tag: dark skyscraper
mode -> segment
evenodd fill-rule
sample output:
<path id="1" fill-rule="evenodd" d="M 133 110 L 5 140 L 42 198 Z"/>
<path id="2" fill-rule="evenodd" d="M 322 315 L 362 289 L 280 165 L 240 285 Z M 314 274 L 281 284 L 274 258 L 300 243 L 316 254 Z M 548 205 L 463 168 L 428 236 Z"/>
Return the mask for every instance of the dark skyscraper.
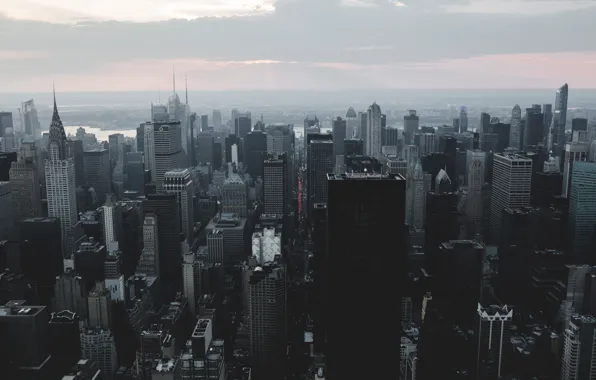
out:
<path id="1" fill-rule="evenodd" d="M 144 137 L 145 123 L 143 123 L 138 127 L 136 129 L 136 140 L 137 152 L 144 152 Z"/>
<path id="2" fill-rule="evenodd" d="M 543 142 L 544 138 L 544 117 L 539 108 L 528 108 L 526 111 L 525 124 L 524 137 L 524 141 L 523 145 L 525 151 L 536 151 L 536 147 L 538 143 Z"/>
<path id="3" fill-rule="evenodd" d="M 99 204 L 105 203 L 106 195 L 111 192 L 111 187 L 110 162 L 109 151 L 105 149 L 94 149 L 96 150 L 85 151 L 83 155 L 85 172 L 84 170 L 85 183 L 89 186 L 94 188 L 97 194 Z"/>
<path id="4" fill-rule="evenodd" d="M 346 120 L 339 117 L 333 121 L 333 152 L 334 162 L 338 155 L 344 155 L 344 141 L 346 137 L 346 132 L 347 124 Z"/>
<path id="5" fill-rule="evenodd" d="M 263 161 L 267 152 L 267 134 L 261 131 L 256 130 L 247 134 L 244 139 L 243 148 L 244 159 L 243 160 L 245 166 L 247 166 L 247 170 L 251 177 L 255 180 L 258 176 L 263 177 Z"/>
<path id="6" fill-rule="evenodd" d="M 143 215 L 152 214 L 157 215 L 159 236 L 159 250 L 160 254 L 159 259 L 160 272 L 158 275 L 165 284 L 171 284 L 181 280 L 182 276 L 181 235 L 180 219 L 178 214 L 177 199 L 176 194 L 149 194 L 143 204 Z"/>
<path id="7" fill-rule="evenodd" d="M 240 138 L 244 138 L 251 130 L 251 119 L 249 115 L 241 115 L 243 116 L 238 116 L 235 120 L 235 134 Z"/>
<path id="8" fill-rule="evenodd" d="M 405 224 L 405 179 L 399 175 L 395 177 L 376 174 L 357 174 L 328 175 L 328 262 L 326 275 L 328 279 L 328 300 L 326 310 L 327 320 L 332 321 L 327 330 L 327 376 L 329 380 L 383 378 L 395 371 L 395 360 L 400 354 L 400 343 L 388 343 L 387 336 L 400 336 L 400 302 L 367 302 L 367 312 L 354 316 L 355 301 L 369 299 L 380 292 L 390 292 L 398 301 L 403 294 L 405 262 L 407 257 L 407 228 Z M 375 353 L 374 364 L 362 359 L 362 352 L 355 347 L 380 347 Z M 366 326 L 367 333 L 352 333 L 355 325 Z"/>

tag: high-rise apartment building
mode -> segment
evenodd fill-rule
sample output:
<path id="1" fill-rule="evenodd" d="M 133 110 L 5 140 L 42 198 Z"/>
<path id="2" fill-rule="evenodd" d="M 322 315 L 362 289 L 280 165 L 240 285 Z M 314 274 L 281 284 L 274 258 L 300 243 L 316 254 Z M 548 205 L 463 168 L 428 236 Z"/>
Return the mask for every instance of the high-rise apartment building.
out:
<path id="1" fill-rule="evenodd" d="M 247 218 L 248 208 L 248 186 L 238 174 L 231 174 L 224 182 L 222 189 L 222 203 L 221 205 L 223 213 L 230 213 L 237 214 L 243 218 Z"/>
<path id="2" fill-rule="evenodd" d="M 178 214 L 180 218 L 180 224 L 184 235 L 190 247 L 194 241 L 194 214 L 193 197 L 195 193 L 195 189 L 190 170 L 188 169 L 174 169 L 165 173 L 163 187 L 165 192 L 176 194 L 178 210 Z"/>
<path id="3" fill-rule="evenodd" d="M 563 348 L 560 380 L 592 379 L 596 377 L 596 358 L 596 318 L 590 315 L 576 315 L 571 317 L 569 327 L 565 329 L 564 336 Z"/>
<path id="4" fill-rule="evenodd" d="M 554 148 L 554 143 L 557 144 L 557 149 L 555 153 L 560 157 L 564 157 L 564 152 L 566 141 L 565 133 L 566 129 L 568 98 L 568 84 L 566 83 L 557 90 L 555 101 L 555 110 L 552 127 L 552 140 L 553 144 L 549 145 L 549 150 Z"/>
<path id="5" fill-rule="evenodd" d="M 55 97 L 54 98 L 54 108 L 49 132 L 48 157 L 45 161 L 45 169 L 46 185 L 48 208 L 48 216 L 58 218 L 61 223 L 63 254 L 66 257 L 70 256 L 75 251 L 75 241 L 79 236 L 76 225 L 78 220 L 75 179 L 75 171 L 74 160 L 67 157 L 66 147 L 67 141 L 65 131 L 59 115 Z"/>
<path id="6" fill-rule="evenodd" d="M 275 263 L 270 263 L 265 265 L 254 267 L 250 272 L 248 280 L 249 315 L 250 321 L 250 347 L 254 365 L 253 370 L 260 379 L 269 380 L 276 380 L 282 377 L 285 369 L 284 362 L 287 340 L 286 301 L 286 281 L 285 268 Z"/>
<path id="7" fill-rule="evenodd" d="M 103 149 L 94 149 L 83 152 L 84 169 L 84 180 L 87 185 L 94 188 L 97 195 L 97 201 L 100 205 L 106 202 L 106 197 L 111 191 L 111 171 L 109 150 Z"/>
<path id="8" fill-rule="evenodd" d="M 381 134 L 382 130 L 381 125 L 381 110 L 379 106 L 375 101 L 369 108 L 367 112 L 367 134 L 365 142 L 365 154 L 375 158 L 379 158 L 381 154 Z"/>
<path id="9" fill-rule="evenodd" d="M 368 173 L 350 173 L 341 175 L 329 174 L 327 213 L 328 218 L 327 247 L 327 302 L 322 311 L 326 316 L 325 320 L 330 322 L 326 328 L 327 344 L 327 378 L 331 380 L 353 378 L 381 378 L 395 371 L 395 361 L 400 355 L 399 344 L 386 345 L 386 336 L 399 336 L 401 329 L 399 321 L 401 314 L 399 301 L 403 293 L 405 263 L 407 259 L 407 227 L 405 223 L 405 204 L 406 182 L 403 177 Z M 392 288 L 398 302 L 392 303 L 372 303 L 367 306 L 370 310 L 358 316 L 358 323 L 367 326 L 368 334 L 350 334 L 354 325 L 353 311 L 354 299 L 365 299 L 378 290 Z M 374 366 L 362 360 L 361 353 L 352 348 L 381 345 L 386 349 L 377 351 Z"/>
<path id="10" fill-rule="evenodd" d="M 140 273 L 152 276 L 156 276 L 160 273 L 159 264 L 160 266 L 159 251 L 159 239 L 158 230 L 157 215 L 149 213 L 145 215 L 143 222 L 143 249 L 136 269 L 136 273 Z"/>
<path id="11" fill-rule="evenodd" d="M 19 223 L 23 219 L 31 217 L 41 216 L 42 212 L 41 205 L 41 193 L 39 171 L 36 162 L 36 153 L 35 144 L 22 144 L 19 160 L 12 163 L 9 173 L 12 202 L 12 213 L 15 223 Z"/>
<path id="12" fill-rule="evenodd" d="M 289 198 L 287 192 L 287 178 L 288 164 L 286 155 L 282 155 L 280 156 L 271 156 L 263 161 L 263 186 L 264 208 L 263 212 L 266 214 L 283 215 L 285 214 L 285 209 Z"/>
<path id="13" fill-rule="evenodd" d="M 544 145 L 547 149 L 548 147 L 549 138 L 551 127 L 552 127 L 553 117 L 553 105 L 551 104 L 543 104 L 542 107 L 543 118 L 544 132 Z"/>
<path id="14" fill-rule="evenodd" d="M 516 104 L 512 111 L 510 133 L 510 147 L 517 149 L 521 149 L 522 118 L 522 114 L 521 107 Z"/>
<path id="15" fill-rule="evenodd" d="M 504 153 L 502 154 L 494 154 L 493 159 L 493 170 L 490 225 L 491 241 L 497 241 L 500 239 L 502 216 L 502 210 L 509 208 L 515 209 L 530 206 L 532 168 L 532 160 L 521 155 Z"/>
<path id="16" fill-rule="evenodd" d="M 596 163 L 578 161 L 574 163 L 571 184 L 571 190 L 569 200 L 569 215 L 568 219 L 569 227 L 569 238 L 572 248 L 573 262 L 579 264 L 594 263 L 593 255 L 595 244 L 594 232 L 596 227 Z"/>
<path id="17" fill-rule="evenodd" d="M 162 189 L 165 174 L 167 171 L 181 167 L 181 163 L 183 149 L 181 138 L 182 130 L 180 121 L 174 120 L 175 121 L 155 122 L 149 122 L 145 124 L 145 159 L 146 169 L 151 170 L 151 177 L 158 190 Z"/>

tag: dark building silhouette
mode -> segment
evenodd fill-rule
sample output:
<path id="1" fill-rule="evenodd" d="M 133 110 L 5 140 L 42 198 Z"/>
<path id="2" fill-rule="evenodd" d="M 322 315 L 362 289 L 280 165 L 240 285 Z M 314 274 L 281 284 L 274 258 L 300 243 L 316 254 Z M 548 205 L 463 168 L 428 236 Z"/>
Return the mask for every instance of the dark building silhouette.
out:
<path id="1" fill-rule="evenodd" d="M 366 172 L 371 173 L 382 173 L 382 165 L 376 158 L 362 155 L 351 155 L 349 156 L 345 156 L 344 160 L 345 164 L 345 171 L 349 173 L 349 172 L 362 173 Z"/>
<path id="2" fill-rule="evenodd" d="M 220 142 L 215 142 L 213 145 L 213 168 L 214 170 L 218 170 L 222 168 L 222 153 L 223 155 L 222 148 L 222 143 Z"/>
<path id="3" fill-rule="evenodd" d="M 531 189 L 531 202 L 533 206 L 540 207 L 545 207 L 550 205 L 554 200 L 554 198 L 562 194 L 563 174 L 559 172 L 537 172 L 533 174 L 533 181 Z M 535 167 L 533 163 L 533 169 Z"/>
<path id="4" fill-rule="evenodd" d="M 543 142 L 544 124 L 544 115 L 540 111 L 540 109 L 532 108 L 528 108 L 526 111 L 525 124 L 523 145 L 525 151 L 536 151 L 536 146 L 541 142 Z"/>
<path id="5" fill-rule="evenodd" d="M 256 130 L 249 133 L 244 137 L 243 144 L 244 163 L 250 176 L 254 179 L 258 177 L 263 177 L 263 162 L 266 157 L 267 151 L 267 134 L 260 130 Z"/>
<path id="6" fill-rule="evenodd" d="M 399 357 L 400 350 L 399 343 L 387 344 L 387 336 L 399 336 L 401 328 L 400 322 L 400 303 L 372 302 L 367 305 L 367 312 L 354 316 L 355 301 L 367 299 L 382 289 L 390 290 L 398 300 L 403 292 L 407 254 L 407 228 L 405 224 L 405 179 L 401 176 L 387 176 L 355 173 L 357 174 L 328 175 L 328 251 L 327 278 L 328 300 L 325 310 L 327 320 L 332 321 L 327 330 L 327 375 L 330 380 L 354 378 L 382 378 L 395 370 L 395 358 Z M 362 352 L 355 347 L 382 347 L 376 352 L 374 365 L 362 359 Z M 356 324 L 368 327 L 366 334 L 352 333 Z"/>
<path id="7" fill-rule="evenodd" d="M 0 181 L 9 181 L 9 171 L 13 162 L 17 162 L 17 152 L 0 152 Z"/>
<path id="8" fill-rule="evenodd" d="M 83 155 L 84 155 L 83 142 L 80 140 L 68 140 L 66 148 L 67 148 L 67 155 L 73 159 L 75 168 L 75 185 L 78 187 L 83 186 L 85 179 L 85 169 Z"/>
<path id="9" fill-rule="evenodd" d="M 315 352 L 324 352 L 326 334 L 328 321 L 324 318 L 327 316 L 323 312 L 327 299 L 327 281 L 325 269 L 327 266 L 327 207 L 326 203 L 317 203 L 313 205 L 312 216 L 314 251 L 313 263 L 314 281 L 315 310 L 314 334 Z"/>
<path id="10" fill-rule="evenodd" d="M 233 162 L 232 161 L 232 147 L 234 144 L 237 146 L 238 152 L 238 157 L 240 161 L 243 157 L 241 147 L 242 149 L 241 143 L 241 139 L 234 134 L 231 134 L 225 138 L 225 163 Z"/>
<path id="11" fill-rule="evenodd" d="M 139 127 L 136 128 L 136 142 L 137 152 L 144 152 L 144 133 L 145 123 L 141 123 Z"/>
<path id="12" fill-rule="evenodd" d="M 572 121 L 572 132 L 581 131 L 587 131 L 588 124 L 588 120 L 585 118 L 573 118 Z"/>
<path id="13" fill-rule="evenodd" d="M 181 229 L 179 215 L 178 217 L 177 194 L 149 194 L 143 202 L 143 215 L 152 214 L 157 215 L 159 236 L 159 277 L 168 290 L 175 290 L 182 277 Z"/>
<path id="14" fill-rule="evenodd" d="M 344 156 L 355 155 L 362 155 L 363 153 L 363 141 L 360 139 L 345 139 L 344 142 Z"/>
<path id="15" fill-rule="evenodd" d="M 53 288 L 56 277 L 60 275 L 63 271 L 63 262 L 61 238 L 61 226 L 58 218 L 49 218 L 38 217 L 25 219 L 20 226 L 21 260 L 21 265 L 23 273 L 31 281 L 35 282 L 40 299 L 43 305 L 49 306 L 53 295 Z"/>
<path id="16" fill-rule="evenodd" d="M 252 125 L 250 116 L 246 115 L 241 115 L 243 116 L 239 116 L 234 120 L 235 126 L 235 135 L 239 138 L 244 138 L 250 131 L 251 133 L 251 127 Z"/>
<path id="17" fill-rule="evenodd" d="M 439 193 L 429 192 L 426 197 L 426 222 L 425 245 L 425 268 L 427 272 L 433 274 L 437 271 L 440 264 L 438 253 L 441 244 L 444 242 L 457 239 L 460 231 L 458 221 L 460 214 L 457 210 L 457 206 L 458 198 L 457 193 Z"/>
<path id="18" fill-rule="evenodd" d="M 48 332 L 49 352 L 52 357 L 57 373 L 65 373 L 77 363 L 81 356 L 81 346 L 79 330 L 79 317 L 75 312 L 67 310 L 57 311 L 52 313 L 48 326 Z"/>

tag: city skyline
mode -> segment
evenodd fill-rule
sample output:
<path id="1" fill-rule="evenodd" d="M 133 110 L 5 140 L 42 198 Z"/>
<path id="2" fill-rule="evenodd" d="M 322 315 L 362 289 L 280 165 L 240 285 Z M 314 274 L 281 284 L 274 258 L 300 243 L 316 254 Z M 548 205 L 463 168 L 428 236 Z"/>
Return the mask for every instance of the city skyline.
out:
<path id="1" fill-rule="evenodd" d="M 595 34 L 591 21 L 596 13 L 596 3 L 587 1 L 531 1 L 513 0 L 497 3 L 492 0 L 467 1 L 447 0 L 406 1 L 362 0 L 203 1 L 198 5 L 184 0 L 171 4 L 154 3 L 141 7 L 139 1 L 128 2 L 126 7 L 114 7 L 113 1 L 89 4 L 85 2 L 37 0 L 26 6 L 11 0 L 3 0 L 0 15 L 3 37 L 0 41 L 0 72 L 4 92 L 46 90 L 54 79 L 63 91 L 166 91 L 172 87 L 169 74 L 174 66 L 181 76 L 186 72 L 190 90 L 312 90 L 378 88 L 552 88 L 565 80 L 574 88 L 595 88 L 596 45 L 584 36 Z M 159 49 L 152 48 L 158 41 L 168 41 Z M 562 28 L 552 28 L 553 23 L 562 24 Z"/>

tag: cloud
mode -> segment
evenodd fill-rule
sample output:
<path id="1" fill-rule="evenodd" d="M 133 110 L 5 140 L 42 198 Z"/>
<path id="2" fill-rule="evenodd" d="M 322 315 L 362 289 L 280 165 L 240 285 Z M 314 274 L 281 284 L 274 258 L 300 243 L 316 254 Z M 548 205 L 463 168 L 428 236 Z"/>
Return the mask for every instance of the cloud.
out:
<path id="1" fill-rule="evenodd" d="M 84 89 L 104 86 L 142 88 L 168 80 L 171 67 L 164 62 L 188 62 L 189 81 L 194 73 L 214 89 L 220 83 L 233 83 L 226 78 L 237 78 L 236 85 L 243 88 L 259 87 L 261 78 L 275 88 L 271 78 L 278 80 L 281 87 L 294 83 L 298 86 L 344 86 L 358 83 L 381 87 L 395 86 L 393 75 L 406 72 L 412 77 L 400 79 L 404 82 L 426 83 L 422 73 L 441 62 L 441 72 L 448 72 L 444 62 L 462 67 L 483 57 L 516 57 L 517 67 L 524 67 L 519 77 L 532 77 L 534 69 L 520 64 L 520 53 L 535 57 L 565 54 L 591 54 L 596 51 L 596 23 L 596 9 L 569 10 L 564 14 L 540 14 L 538 10 L 562 1 L 500 0 L 500 4 L 529 4 L 538 11 L 533 14 L 482 11 L 475 13 L 452 7 L 473 7 L 493 0 L 403 0 L 404 6 L 396 6 L 395 1 L 381 0 L 359 0 L 374 5 L 365 7 L 348 6 L 341 0 L 226 0 L 199 2 L 188 0 L 130 0 L 110 9 L 115 18 L 127 19 L 134 13 L 141 19 L 173 14 L 192 18 L 210 6 L 246 15 L 262 4 L 256 15 L 241 17 L 209 17 L 150 22 L 96 21 L 106 16 L 106 9 L 114 0 L 88 2 L 81 0 L 34 0 L 47 5 L 46 13 L 58 17 L 63 9 L 67 19 L 72 17 L 87 21 L 74 25 L 4 18 L 0 23 L 0 52 L 19 52 L 21 59 L 0 59 L 0 79 L 3 91 L 16 91 L 23 87 L 40 85 L 51 77 L 62 78 Z M 502 74 L 498 65 L 489 65 L 491 72 L 473 69 L 476 74 L 461 78 L 461 86 L 491 81 Z M 12 17 L 20 3 L 21 11 L 32 12 L 36 8 L 16 0 L 0 0 L 0 8 Z M 559 82 L 569 78 L 566 70 L 573 64 L 557 60 L 561 66 L 548 66 L 553 80 Z M 134 64 L 143 73 L 154 67 L 153 79 L 145 77 L 144 82 L 135 80 Z M 206 72 L 217 72 L 225 81 L 212 81 L 204 77 Z M 23 55 L 23 45 L 30 52 L 44 52 L 44 58 Z M 569 0 L 565 3 L 578 5 L 585 2 Z M 177 71 L 184 72 L 183 68 L 176 63 Z M 92 79 L 97 74 L 103 81 Z"/>
<path id="2" fill-rule="evenodd" d="M 48 52 L 40 51 L 15 50 L 14 50 L 0 50 L 0 60 L 13 61 L 18 61 L 36 59 L 41 59 L 50 57 L 50 54 Z"/>

